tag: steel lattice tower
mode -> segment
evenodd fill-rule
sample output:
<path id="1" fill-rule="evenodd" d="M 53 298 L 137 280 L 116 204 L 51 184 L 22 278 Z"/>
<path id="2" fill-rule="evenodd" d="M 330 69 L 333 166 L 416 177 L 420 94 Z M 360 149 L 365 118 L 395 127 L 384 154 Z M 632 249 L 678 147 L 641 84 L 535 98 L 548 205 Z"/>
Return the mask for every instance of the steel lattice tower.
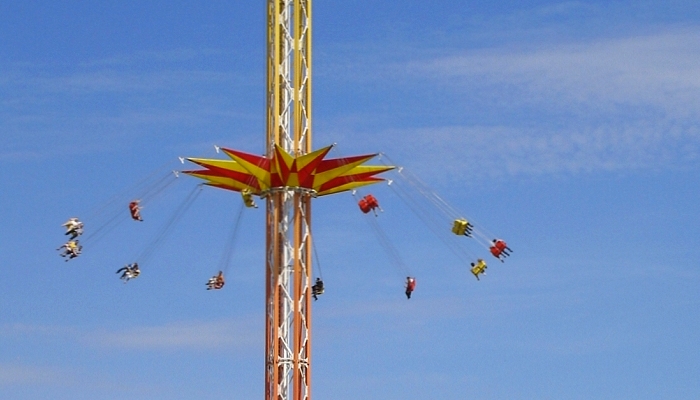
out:
<path id="1" fill-rule="evenodd" d="M 265 400 L 310 400 L 311 332 L 311 202 L 312 198 L 341 192 L 383 181 L 377 175 L 394 167 L 363 165 L 377 154 L 370 154 L 332 159 L 325 158 L 333 146 L 312 150 L 311 117 L 311 0 L 267 0 L 267 22 L 266 153 L 261 156 L 226 148 L 220 148 L 231 160 L 186 158 L 205 169 L 182 172 L 205 180 L 207 185 L 241 193 L 246 207 L 256 207 L 252 195 L 266 200 L 265 300 L 266 304 L 265 343 Z"/>
<path id="2" fill-rule="evenodd" d="M 300 187 L 281 187 L 272 189 L 267 199 L 266 264 L 266 295 L 265 400 L 310 400 L 311 312 L 310 284 L 311 278 L 311 192 Z M 276 144 L 295 157 L 309 153 L 312 149 L 311 124 L 311 0 L 267 0 L 267 154 L 271 159 Z"/>

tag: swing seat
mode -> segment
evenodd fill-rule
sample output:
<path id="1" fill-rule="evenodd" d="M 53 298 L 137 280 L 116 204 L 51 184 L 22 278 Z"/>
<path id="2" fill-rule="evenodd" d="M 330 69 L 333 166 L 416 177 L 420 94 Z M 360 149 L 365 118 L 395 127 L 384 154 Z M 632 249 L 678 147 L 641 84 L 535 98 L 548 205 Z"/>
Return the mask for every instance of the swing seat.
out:
<path id="1" fill-rule="evenodd" d="M 478 280 L 480 274 L 484 274 L 487 267 L 487 264 L 481 259 L 477 261 L 477 262 L 471 269 L 471 271 Z"/>
<path id="2" fill-rule="evenodd" d="M 377 208 L 379 208 L 379 206 L 378 202 L 376 198 L 370 194 L 362 198 L 358 203 L 358 205 L 363 213 L 368 213 L 373 210 Z"/>
<path id="3" fill-rule="evenodd" d="M 248 189 L 244 189 L 241 191 L 241 195 L 243 199 L 244 205 L 249 208 L 257 208 L 257 207 L 254 200 L 252 192 Z"/>
<path id="4" fill-rule="evenodd" d="M 469 226 L 469 222 L 465 219 L 456 219 L 453 224 L 452 231 L 455 234 L 460 236 L 465 235 Z"/>

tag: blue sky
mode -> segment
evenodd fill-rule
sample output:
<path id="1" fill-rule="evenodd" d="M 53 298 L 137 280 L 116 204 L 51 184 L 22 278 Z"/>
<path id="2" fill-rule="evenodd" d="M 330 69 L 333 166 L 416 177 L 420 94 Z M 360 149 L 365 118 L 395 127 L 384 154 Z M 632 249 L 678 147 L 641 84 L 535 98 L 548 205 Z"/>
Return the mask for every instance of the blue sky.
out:
<path id="1" fill-rule="evenodd" d="M 476 3 L 408 0 L 400 3 L 350 1 L 314 4 L 314 147 L 338 143 L 334 156 L 381 152 L 430 184 L 449 203 L 510 244 L 515 253 L 504 265 L 491 260 L 488 273 L 479 283 L 469 274 L 465 260 L 453 255 L 385 184 L 371 188 L 384 210 L 377 220 L 418 280 L 417 291 L 409 302 L 403 296 L 402 271 L 396 271 L 349 194 L 314 201 L 314 232 L 327 291 L 313 307 L 313 397 L 336 399 L 672 399 L 700 397 L 699 283 L 700 193 L 700 9 L 686 1 L 585 2 L 511 1 Z M 0 215 L 4 279 L 0 280 L 0 397 L 16 399 L 247 399 L 263 397 L 264 221 L 262 209 L 245 211 L 224 290 L 212 294 L 203 285 L 216 271 L 241 199 L 233 193 L 205 189 L 135 280 L 123 285 L 113 272 L 145 250 L 196 182 L 185 176 L 144 210 L 145 223 L 122 222 L 72 262 L 64 263 L 54 250 L 63 240 L 61 222 L 111 205 L 110 199 L 130 199 L 129 187 L 155 171 L 181 168 L 177 156 L 215 157 L 214 144 L 259 154 L 264 148 L 265 4 L 215 1 L 194 6 L 157 2 L 29 2 L 0 5 L 0 161 L 3 192 Z M 484 249 L 467 242 L 463 247 L 474 256 L 488 256 Z"/>

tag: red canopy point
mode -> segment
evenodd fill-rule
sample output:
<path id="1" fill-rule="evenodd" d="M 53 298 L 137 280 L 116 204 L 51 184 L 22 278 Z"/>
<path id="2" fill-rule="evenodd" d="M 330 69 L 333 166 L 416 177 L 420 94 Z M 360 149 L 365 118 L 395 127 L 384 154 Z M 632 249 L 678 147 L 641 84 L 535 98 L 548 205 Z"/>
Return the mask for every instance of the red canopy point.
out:
<path id="1" fill-rule="evenodd" d="M 360 208 L 363 213 L 368 213 L 376 208 L 380 207 L 376 198 L 370 194 L 362 198 L 358 203 L 358 204 Z"/>

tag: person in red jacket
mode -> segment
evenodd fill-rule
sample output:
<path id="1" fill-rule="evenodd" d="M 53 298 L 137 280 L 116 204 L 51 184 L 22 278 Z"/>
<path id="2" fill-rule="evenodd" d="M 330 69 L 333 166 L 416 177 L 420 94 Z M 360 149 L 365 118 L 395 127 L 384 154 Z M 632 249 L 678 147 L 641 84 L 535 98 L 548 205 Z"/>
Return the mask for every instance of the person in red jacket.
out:
<path id="1" fill-rule="evenodd" d="M 129 203 L 129 208 L 132 219 L 139 221 L 143 221 L 143 220 L 140 215 L 140 211 L 141 207 L 139 205 L 140 200 L 135 200 Z"/>
<path id="2" fill-rule="evenodd" d="M 412 292 L 414 291 L 416 286 L 416 282 L 415 278 L 408 276 L 410 277 L 407 277 L 406 285 L 406 289 L 405 293 L 408 299 L 412 298 L 411 297 Z"/>
<path id="3" fill-rule="evenodd" d="M 209 279 L 209 280 L 206 285 L 207 285 L 207 290 L 218 290 L 222 289 L 225 283 L 225 280 L 222 271 L 219 271 L 218 275 L 216 275 Z"/>

